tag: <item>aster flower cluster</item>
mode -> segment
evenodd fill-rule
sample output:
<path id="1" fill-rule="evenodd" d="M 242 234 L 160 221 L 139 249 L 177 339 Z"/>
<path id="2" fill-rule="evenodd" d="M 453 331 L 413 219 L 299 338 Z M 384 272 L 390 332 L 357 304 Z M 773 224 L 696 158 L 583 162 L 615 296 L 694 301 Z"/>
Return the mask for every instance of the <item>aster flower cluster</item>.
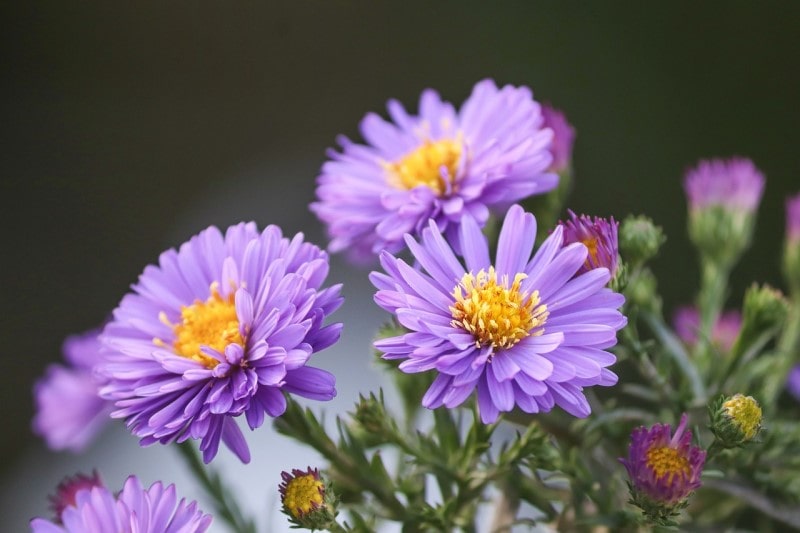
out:
<path id="1" fill-rule="evenodd" d="M 796 413 L 800 392 L 800 196 L 788 199 L 784 262 L 788 293 L 756 283 L 742 295 L 732 295 L 727 282 L 751 241 L 766 178 L 749 159 L 702 160 L 685 175 L 689 234 L 699 257 L 700 281 L 693 304 L 674 311 L 674 325 L 667 323 L 653 267 L 666 236 L 657 224 L 643 215 L 601 217 L 572 211 L 565 203 L 574 179 L 572 157 L 575 130 L 561 111 L 535 101 L 531 89 L 482 80 L 458 108 L 430 89 L 423 91 L 416 112 L 390 99 L 387 118 L 369 112 L 360 123 L 361 141 L 341 137 L 317 176 L 316 199 L 309 208 L 328 230 L 327 250 L 270 224 L 260 231 L 254 222 L 207 228 L 147 265 L 101 329 L 67 339 L 63 350 L 68 366 L 52 366 L 33 388 L 37 411 L 32 427 L 53 450 L 85 451 L 108 420 L 121 420 L 141 444 L 175 447 L 206 494 L 213 513 L 235 532 L 255 533 L 255 525 L 213 463 L 224 447 L 246 464 L 252 457 L 243 428 L 258 430 L 269 420 L 275 431 L 316 451 L 324 462 L 300 470 L 287 465 L 273 487 L 291 527 L 333 531 L 378 531 L 389 521 L 408 531 L 508 530 L 516 524 L 536 522 L 570 531 L 601 523 L 624 529 L 685 526 L 695 530 L 760 525 L 800 528 L 800 520 L 783 503 L 800 500 L 800 436 Z M 31 520 L 35 532 L 203 532 L 211 525 L 211 515 L 177 497 L 175 487 L 158 480 L 146 490 L 134 474 L 116 494 L 96 474 L 66 479 L 52 499 L 55 517 Z M 334 315 L 343 302 L 341 285 L 328 283 L 330 252 L 371 270 L 372 298 L 387 320 L 371 343 L 398 394 L 361 394 L 352 413 L 336 419 L 336 435 L 318 414 L 318 404 L 338 395 L 335 375 L 317 366 L 343 332 Z M 781 474 L 773 479 L 763 473 L 778 463 Z M 400 459 L 390 466 L 383 461 L 390 453 Z M 697 418 L 705 405 L 709 420 Z"/>

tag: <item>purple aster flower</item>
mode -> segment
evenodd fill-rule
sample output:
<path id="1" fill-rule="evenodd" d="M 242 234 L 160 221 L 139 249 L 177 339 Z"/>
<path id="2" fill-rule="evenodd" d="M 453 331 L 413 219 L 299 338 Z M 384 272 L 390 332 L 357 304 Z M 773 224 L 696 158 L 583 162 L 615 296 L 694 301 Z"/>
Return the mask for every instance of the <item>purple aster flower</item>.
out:
<path id="1" fill-rule="evenodd" d="M 398 101 L 390 100 L 387 106 L 393 124 L 370 112 L 361 122 L 360 130 L 368 145 L 359 145 L 341 136 L 342 153 L 331 150 L 318 178 L 317 201 L 309 207 L 327 225 L 331 241 L 329 248 L 332 252 L 347 251 L 352 260 L 367 262 L 384 249 L 394 253 L 402 250 L 405 233 L 418 234 L 432 218 L 448 236 L 455 237 L 461 218 L 468 214 L 483 227 L 492 209 L 499 213 L 516 201 L 555 189 L 559 176 L 547 172 L 552 159 L 549 150 L 553 132 L 544 126 L 540 107 L 527 87 L 497 87 L 493 81 L 485 80 L 476 84 L 471 95 L 458 112 L 434 90 L 425 90 L 421 95 L 418 116 L 409 115 Z"/>
<path id="2" fill-rule="evenodd" d="M 588 254 L 585 264 L 579 269 L 578 274 L 597 268 L 602 267 L 609 269 L 612 277 L 616 274 L 619 259 L 618 232 L 619 223 L 612 217 L 608 220 L 600 217 L 591 217 L 584 215 L 578 216 L 572 211 L 568 210 L 571 219 L 565 222 L 558 222 L 563 228 L 563 238 L 565 246 L 577 242 L 583 243 L 588 248 Z"/>
<path id="3" fill-rule="evenodd" d="M 104 381 L 92 370 L 101 360 L 102 346 L 98 339 L 99 329 L 82 334 L 68 337 L 63 344 L 63 354 L 69 366 L 55 364 L 48 367 L 44 376 L 34 384 L 34 393 L 36 412 L 32 425 L 34 432 L 44 438 L 48 446 L 54 450 L 68 450 L 79 452 L 86 448 L 109 421 L 112 404 L 99 396 L 99 389 Z"/>
<path id="4" fill-rule="evenodd" d="M 793 397 L 799 401 L 800 401 L 800 364 L 793 367 L 789 373 L 787 381 L 787 388 Z"/>
<path id="5" fill-rule="evenodd" d="M 730 310 L 720 315 L 712 330 L 711 337 L 711 342 L 724 352 L 730 352 L 739 334 L 742 324 L 742 318 L 740 312 L 736 310 Z M 676 333 L 688 346 L 694 346 L 698 341 L 697 335 L 700 325 L 700 315 L 696 307 L 685 306 L 680 308 L 674 313 L 673 323 Z"/>
<path id="6" fill-rule="evenodd" d="M 489 423 L 516 406 L 529 413 L 550 411 L 556 404 L 574 416 L 586 417 L 591 409 L 581 389 L 587 386 L 616 384 L 617 376 L 606 368 L 616 361 L 606 349 L 616 344 L 616 333 L 627 321 L 618 310 L 625 298 L 605 287 L 611 277 L 607 268 L 598 268 L 576 276 L 589 254 L 581 242 L 563 247 L 563 227 L 557 227 L 531 259 L 536 233 L 536 218 L 515 205 L 509 210 L 500 232 L 496 261 L 491 265 L 487 241 L 474 219 L 464 218 L 458 235 L 466 266 L 460 263 L 433 220 L 421 234 L 420 242 L 408 235 L 406 242 L 423 273 L 387 252 L 381 253 L 381 263 L 386 273 L 373 272 L 370 277 L 377 290 L 375 303 L 393 314 L 411 332 L 374 343 L 387 359 L 404 359 L 399 368 L 408 374 L 433 370 L 438 374 L 421 402 L 426 408 L 457 407 L 476 390 L 482 422 Z"/>
<path id="7" fill-rule="evenodd" d="M 553 157 L 549 170 L 560 174 L 569 170 L 571 166 L 573 146 L 575 139 L 575 130 L 567 120 L 563 112 L 547 104 L 543 104 L 541 110 L 544 120 L 544 126 L 550 128 L 553 132 L 553 139 L 550 147 L 550 151 Z"/>
<path id="8" fill-rule="evenodd" d="M 691 431 L 687 429 L 688 417 L 684 412 L 673 436 L 670 424 L 655 424 L 651 428 L 639 427 L 632 432 L 628 458 L 620 460 L 628 471 L 634 501 L 641 502 L 641 500 L 667 506 L 678 505 L 702 484 L 700 478 L 706 455 L 705 451 L 691 444 L 692 438 Z"/>
<path id="9" fill-rule="evenodd" d="M 800 192 L 797 195 L 787 198 L 786 203 L 786 237 L 789 242 L 794 243 L 800 242 Z"/>
<path id="10" fill-rule="evenodd" d="M 52 522 L 42 518 L 36 518 L 31 521 L 32 533 L 91 533 L 111 532 L 120 533 L 202 533 L 210 527 L 213 518 L 199 509 L 196 502 L 187 503 L 185 499 L 178 501 L 174 485 L 164 487 L 161 482 L 156 482 L 148 489 L 144 489 L 136 476 L 130 476 L 126 481 L 121 492 L 116 496 L 101 484 L 79 489 L 74 495 L 74 501 L 63 509 L 56 521 Z"/>
<path id="11" fill-rule="evenodd" d="M 251 430 L 261 426 L 266 414 L 275 418 L 286 410 L 285 392 L 319 400 L 329 400 L 335 396 L 335 379 L 329 372 L 305 365 L 313 353 L 332 345 L 340 336 L 341 324 L 323 325 L 326 317 L 342 304 L 339 285 L 321 289 L 329 267 L 327 254 L 298 234 L 291 240 L 283 237 L 279 228 L 271 225 L 260 234 L 253 222 L 230 227 L 224 235 L 215 227 L 208 228 L 179 247 L 161 254 L 158 266 L 149 265 L 115 311 L 101 338 L 110 351 L 100 369 L 110 382 L 101 390 L 102 396 L 117 403 L 112 416 L 125 418 L 131 431 L 141 438 L 142 445 L 200 439 L 205 463 L 217 454 L 220 439 L 245 462 L 249 461 L 249 450 L 234 417 L 244 414 Z"/>
<path id="12" fill-rule="evenodd" d="M 684 183 L 684 188 L 688 198 L 691 210 L 696 210 L 711 206 L 722 206 L 735 211 L 753 212 L 761 201 L 765 182 L 764 175 L 757 169 L 751 160 L 742 158 L 732 158 L 728 160 L 716 159 L 700 161 L 697 167 L 687 172 Z"/>

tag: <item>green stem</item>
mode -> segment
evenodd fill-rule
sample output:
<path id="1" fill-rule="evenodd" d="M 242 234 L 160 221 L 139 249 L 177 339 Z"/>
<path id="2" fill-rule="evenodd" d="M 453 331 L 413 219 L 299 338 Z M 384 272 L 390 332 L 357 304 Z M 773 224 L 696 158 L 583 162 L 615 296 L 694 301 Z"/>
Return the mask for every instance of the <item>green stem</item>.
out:
<path id="1" fill-rule="evenodd" d="M 256 529 L 253 521 L 244 517 L 228 489 L 223 483 L 219 475 L 208 470 L 207 466 L 203 463 L 198 452 L 191 442 L 187 441 L 177 445 L 178 450 L 188 466 L 190 471 L 200 483 L 208 494 L 213 500 L 217 515 L 229 525 L 235 533 L 255 533 Z"/>
<path id="2" fill-rule="evenodd" d="M 698 306 L 700 317 L 698 340 L 695 352 L 699 359 L 705 363 L 711 358 L 713 330 L 719 318 L 724 304 L 730 269 L 703 258 L 701 262 L 701 284 L 698 296 Z"/>

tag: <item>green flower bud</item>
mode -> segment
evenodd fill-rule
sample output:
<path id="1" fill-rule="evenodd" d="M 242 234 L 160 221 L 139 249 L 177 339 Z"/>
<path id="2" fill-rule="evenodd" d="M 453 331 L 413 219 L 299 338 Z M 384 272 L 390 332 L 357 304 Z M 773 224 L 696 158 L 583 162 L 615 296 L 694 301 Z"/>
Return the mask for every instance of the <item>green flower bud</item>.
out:
<path id="1" fill-rule="evenodd" d="M 709 408 L 711 423 L 710 428 L 720 445 L 725 448 L 732 448 L 741 446 L 755 439 L 761 429 L 762 415 L 762 410 L 755 398 L 737 393 L 731 397 L 719 397 Z"/>
<path id="2" fill-rule="evenodd" d="M 654 225 L 651 219 L 645 216 L 629 216 L 621 223 L 619 234 L 620 251 L 624 260 L 632 265 L 642 264 L 656 256 L 660 248 L 666 240 L 661 227 Z"/>
<path id="3" fill-rule="evenodd" d="M 625 288 L 625 295 L 627 300 L 630 304 L 652 312 L 659 312 L 661 307 L 661 301 L 657 291 L 657 281 L 652 271 L 646 268 L 633 277 L 628 278 Z"/>
<path id="4" fill-rule="evenodd" d="M 789 304 L 781 292 L 765 284 L 759 287 L 756 283 L 746 291 L 743 306 L 743 324 L 739 339 L 740 342 L 747 341 L 748 337 L 759 335 L 768 330 L 781 327 L 785 321 L 789 311 Z"/>

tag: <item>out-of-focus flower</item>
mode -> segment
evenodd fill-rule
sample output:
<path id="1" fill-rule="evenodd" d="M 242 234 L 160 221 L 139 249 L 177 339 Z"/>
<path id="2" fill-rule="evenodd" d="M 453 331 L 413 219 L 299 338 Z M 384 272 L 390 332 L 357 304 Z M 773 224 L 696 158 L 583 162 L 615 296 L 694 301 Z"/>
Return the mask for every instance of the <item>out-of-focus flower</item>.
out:
<path id="1" fill-rule="evenodd" d="M 792 293 L 795 297 L 800 298 L 800 193 L 787 199 L 786 204 L 786 233 L 784 251 L 784 273 L 787 281 Z"/>
<path id="2" fill-rule="evenodd" d="M 32 533 L 202 533 L 210 527 L 213 517 L 202 512 L 195 502 L 188 503 L 184 498 L 178 501 L 174 485 L 164 487 L 161 482 L 156 482 L 148 489 L 144 489 L 136 476 L 131 476 L 126 481 L 121 492 L 117 496 L 102 485 L 95 485 L 77 490 L 74 496 L 74 501 L 64 507 L 56 521 L 52 522 L 42 518 L 36 518 L 31 521 Z"/>
<path id="3" fill-rule="evenodd" d="M 754 439 L 761 429 L 762 415 L 762 410 L 757 401 L 752 396 L 745 396 L 738 393 L 728 398 L 721 398 L 711 406 L 710 411 L 711 424 L 710 428 L 720 445 L 726 448 L 731 448 L 740 446 Z"/>
<path id="4" fill-rule="evenodd" d="M 765 178 L 749 159 L 733 158 L 728 160 L 714 159 L 700 162 L 697 167 L 688 171 L 684 181 L 684 187 L 689 203 L 689 233 L 694 243 L 706 257 L 713 261 L 729 267 L 749 245 L 754 225 L 754 216 L 764 190 Z"/>
<path id="5" fill-rule="evenodd" d="M 465 219 L 458 234 L 466 266 L 461 265 L 433 220 L 418 241 L 409 236 L 406 241 L 413 255 L 425 272 L 420 272 L 385 251 L 380 257 L 385 273 L 372 272 L 371 279 L 378 290 L 374 298 L 377 304 L 394 315 L 411 332 L 374 342 L 386 359 L 405 359 L 398 367 L 406 374 L 433 370 L 439 373 L 421 402 L 427 408 L 460 406 L 476 389 L 482 422 L 489 423 L 516 406 L 529 413 L 549 411 L 556 404 L 574 416 L 586 417 L 591 409 L 582 392 L 583 387 L 616 384 L 617 376 L 606 368 L 616 361 L 606 349 L 616 344 L 616 333 L 627 321 L 618 310 L 625 298 L 605 287 L 611 277 L 607 268 L 598 268 L 577 276 L 589 253 L 581 242 L 563 246 L 563 227 L 556 227 L 531 259 L 536 233 L 536 218 L 515 205 L 509 210 L 500 232 L 495 264 L 490 263 L 487 240 L 474 220 Z"/>
<path id="6" fill-rule="evenodd" d="M 418 234 L 433 218 L 441 231 L 455 237 L 462 217 L 469 215 L 483 227 L 491 211 L 500 212 L 516 201 L 555 189 L 559 176 L 547 172 L 552 160 L 549 150 L 553 132 L 543 126 L 542 110 L 527 87 L 497 86 L 489 79 L 475 85 L 472 93 L 458 112 L 432 89 L 421 94 L 418 116 L 409 115 L 398 101 L 390 100 L 387 106 L 393 124 L 370 112 L 361 122 L 360 131 L 367 143 L 361 146 L 341 136 L 342 152 L 331 150 L 318 178 L 317 201 L 309 207 L 327 226 L 331 252 L 346 251 L 351 259 L 361 262 L 371 261 L 383 248 L 394 254 L 403 248 L 405 233 Z"/>
<path id="7" fill-rule="evenodd" d="M 575 130 L 567 120 L 566 116 L 562 111 L 547 104 L 543 104 L 541 110 L 544 120 L 544 126 L 550 128 L 553 132 L 553 139 L 550 147 L 550 151 L 553 157 L 549 170 L 560 174 L 569 173 L 571 169 L 573 147 L 575 139 Z"/>
<path id="8" fill-rule="evenodd" d="M 627 470 L 630 480 L 631 502 L 640 507 L 649 517 L 668 517 L 674 509 L 680 507 L 692 492 L 701 486 L 701 475 L 706 455 L 705 451 L 691 444 L 692 437 L 691 431 L 687 429 L 688 417 L 684 412 L 673 436 L 671 425 L 658 423 L 649 428 L 639 427 L 632 432 L 628 457 L 619 459 Z"/>
<path id="9" fill-rule="evenodd" d="M 616 274 L 619 261 L 618 230 L 619 223 L 615 221 L 613 217 L 609 219 L 584 215 L 577 216 L 573 211 L 568 210 L 570 220 L 558 222 L 563 228 L 564 247 L 576 242 L 583 243 L 587 247 L 588 253 L 587 258 L 583 266 L 578 271 L 578 275 L 601 267 L 608 269 L 612 278 Z"/>
<path id="10" fill-rule="evenodd" d="M 710 340 L 722 353 L 729 353 L 738 337 L 742 324 L 741 314 L 734 309 L 721 314 L 713 327 Z M 697 308 L 689 306 L 679 307 L 674 315 L 673 322 L 676 333 L 688 346 L 693 346 L 697 343 L 700 324 L 700 316 Z"/>
<path id="11" fill-rule="evenodd" d="M 793 367 L 789 373 L 787 381 L 787 389 L 792 396 L 800 402 L 800 364 Z"/>
<path id="12" fill-rule="evenodd" d="M 48 446 L 54 450 L 70 450 L 78 453 L 86 448 L 109 421 L 112 404 L 99 396 L 99 388 L 104 382 L 93 370 L 102 358 L 102 346 L 98 339 L 99 329 L 82 334 L 68 337 L 63 344 L 62 351 L 68 365 L 53 364 L 48 367 L 44 376 L 34 384 L 34 395 L 36 410 L 32 425 L 34 432 L 44 438 Z"/>
<path id="13" fill-rule="evenodd" d="M 125 418 L 131 431 L 141 438 L 142 445 L 200 439 L 205 463 L 217 454 L 220 439 L 246 463 L 250 452 L 234 417 L 244 414 L 251 430 L 261 426 L 266 415 L 276 417 L 286 410 L 285 392 L 319 400 L 329 400 L 335 396 L 335 379 L 330 373 L 306 365 L 311 355 L 338 341 L 342 324 L 324 325 L 326 317 L 341 305 L 340 286 L 321 288 L 329 269 L 327 254 L 298 234 L 291 240 L 283 237 L 279 227 L 269 226 L 260 234 L 253 223 L 231 226 L 224 235 L 212 226 L 182 245 L 179 251 L 169 250 L 161 254 L 158 266 L 148 266 L 131 292 L 125 296 L 101 338 L 110 351 L 99 368 L 109 381 L 100 391 L 105 398 L 116 401 L 117 410 L 111 416 Z"/>
<path id="14" fill-rule="evenodd" d="M 80 474 L 64 479 L 56 488 L 56 493 L 50 497 L 51 505 L 55 515 L 59 519 L 65 509 L 70 506 L 76 506 L 76 501 L 77 493 L 82 490 L 90 490 L 95 487 L 104 487 L 104 484 L 96 471 L 94 471 L 91 476 Z"/>
<path id="15" fill-rule="evenodd" d="M 301 527 L 314 530 L 319 529 L 326 530 L 335 518 L 335 503 L 320 476 L 318 469 L 309 467 L 306 471 L 295 469 L 290 472 L 281 472 L 282 481 L 279 488 L 283 512 L 289 517 L 291 522 Z"/>

